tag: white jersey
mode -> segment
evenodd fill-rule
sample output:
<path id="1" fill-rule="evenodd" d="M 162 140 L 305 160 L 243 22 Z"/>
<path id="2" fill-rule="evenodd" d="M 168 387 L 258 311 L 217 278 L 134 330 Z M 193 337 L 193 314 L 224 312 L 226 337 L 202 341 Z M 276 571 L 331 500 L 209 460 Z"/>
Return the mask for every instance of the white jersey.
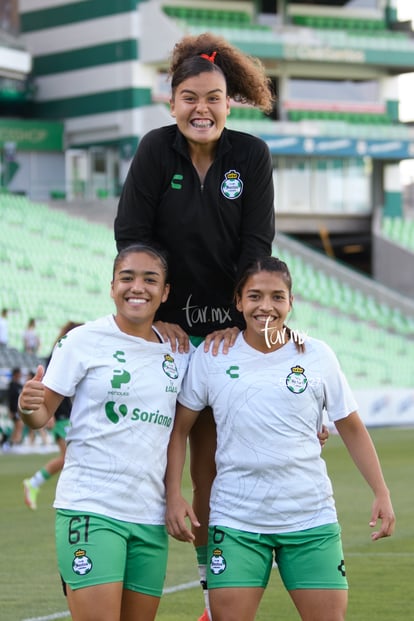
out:
<path id="1" fill-rule="evenodd" d="M 165 497 L 164 480 L 167 447 L 175 415 L 176 399 L 188 364 L 189 354 L 172 353 L 169 343 L 157 343 L 122 333 L 111 315 L 73 329 L 59 341 L 55 348 L 43 382 L 50 389 L 64 396 L 74 396 L 70 419 L 71 426 L 67 436 L 67 449 L 64 467 L 58 482 L 54 504 L 55 508 L 92 512 L 128 522 L 151 524 L 165 524 Z"/>
<path id="2" fill-rule="evenodd" d="M 263 533 L 278 533 L 298 531 L 337 521 L 331 483 L 328 477 L 317 434 L 321 427 L 324 409 L 331 421 L 342 419 L 355 410 L 357 406 L 335 355 L 325 343 L 312 338 L 307 339 L 305 353 L 299 353 L 291 340 L 276 352 L 262 353 L 250 347 L 240 333 L 236 342 L 227 355 L 206 353 L 200 347 L 193 355 L 179 398 L 180 404 L 199 412 L 207 405 L 212 406 L 217 428 L 217 448 L 216 455 L 217 475 L 213 485 L 210 502 L 210 524 Z"/>

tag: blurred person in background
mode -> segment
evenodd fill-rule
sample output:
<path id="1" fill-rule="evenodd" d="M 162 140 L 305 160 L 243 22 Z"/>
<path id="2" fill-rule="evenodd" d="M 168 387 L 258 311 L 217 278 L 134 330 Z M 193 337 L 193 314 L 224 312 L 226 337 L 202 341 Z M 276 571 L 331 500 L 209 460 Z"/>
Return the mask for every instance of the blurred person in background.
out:
<path id="1" fill-rule="evenodd" d="M 18 366 L 12 369 L 10 381 L 8 387 L 8 403 L 9 415 L 13 424 L 13 428 L 9 439 L 4 442 L 3 447 L 3 451 L 13 451 L 21 444 L 22 440 L 24 425 L 18 411 L 18 400 L 22 387 L 22 371 Z"/>
<path id="2" fill-rule="evenodd" d="M 37 354 L 40 347 L 40 340 L 38 335 L 36 331 L 36 323 L 34 318 L 30 318 L 28 322 L 27 326 L 22 336 L 23 342 L 23 351 L 27 353 L 33 354 Z"/>
<path id="3" fill-rule="evenodd" d="M 7 308 L 3 308 L 0 317 L 0 347 L 7 347 L 8 343 L 8 310 Z"/>

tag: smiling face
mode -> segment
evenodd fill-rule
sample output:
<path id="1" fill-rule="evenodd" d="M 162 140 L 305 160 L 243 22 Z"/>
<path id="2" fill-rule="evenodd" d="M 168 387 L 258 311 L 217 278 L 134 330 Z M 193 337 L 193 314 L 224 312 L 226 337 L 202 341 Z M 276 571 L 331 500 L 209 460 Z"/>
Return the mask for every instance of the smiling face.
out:
<path id="1" fill-rule="evenodd" d="M 282 335 L 284 326 L 287 316 L 291 309 L 293 300 L 283 274 L 279 272 L 260 271 L 250 276 L 245 282 L 240 294 L 236 299 L 237 309 L 242 312 L 246 322 L 246 329 L 244 333 L 244 338 L 249 345 L 263 352 L 268 352 L 277 349 L 283 344 L 280 339 L 276 339 L 277 330 Z M 265 336 L 267 330 L 268 335 L 272 334 L 272 347 L 270 348 Z M 289 337 L 285 334 L 286 342 Z"/>
<path id="2" fill-rule="evenodd" d="M 153 340 L 152 325 L 156 311 L 162 302 L 166 301 L 169 291 L 169 286 L 165 281 L 166 276 L 164 266 L 159 258 L 147 252 L 140 251 L 126 254 L 115 266 L 113 280 L 111 284 L 111 294 L 117 310 L 115 320 L 119 328 L 125 333 Z"/>
<path id="3" fill-rule="evenodd" d="M 224 75 L 218 71 L 209 71 L 189 78 L 181 82 L 176 88 L 170 103 L 171 114 L 176 120 L 178 128 L 190 143 L 201 144 L 215 144 L 219 139 L 224 128 L 230 107 Z"/>

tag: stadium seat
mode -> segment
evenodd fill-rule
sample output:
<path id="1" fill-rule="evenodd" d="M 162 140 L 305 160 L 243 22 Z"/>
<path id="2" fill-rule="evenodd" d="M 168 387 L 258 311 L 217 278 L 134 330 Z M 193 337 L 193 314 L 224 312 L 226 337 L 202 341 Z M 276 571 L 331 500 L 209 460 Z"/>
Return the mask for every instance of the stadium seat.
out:
<path id="1" fill-rule="evenodd" d="M 405 219 L 401 217 L 383 217 L 381 225 L 382 234 L 393 242 L 401 245 L 411 251 L 414 251 L 414 221 L 410 219 Z"/>

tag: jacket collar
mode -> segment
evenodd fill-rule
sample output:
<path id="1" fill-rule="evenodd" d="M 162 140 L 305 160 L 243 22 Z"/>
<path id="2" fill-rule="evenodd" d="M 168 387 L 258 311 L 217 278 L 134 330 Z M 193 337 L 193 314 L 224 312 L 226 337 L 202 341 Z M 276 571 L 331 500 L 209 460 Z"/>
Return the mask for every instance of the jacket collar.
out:
<path id="1" fill-rule="evenodd" d="M 226 153 L 231 150 L 232 146 L 228 128 L 224 128 L 217 145 L 217 147 L 215 159 L 221 157 Z M 187 140 L 176 126 L 176 134 L 172 144 L 173 148 L 182 155 L 189 159 L 190 159 Z"/>

